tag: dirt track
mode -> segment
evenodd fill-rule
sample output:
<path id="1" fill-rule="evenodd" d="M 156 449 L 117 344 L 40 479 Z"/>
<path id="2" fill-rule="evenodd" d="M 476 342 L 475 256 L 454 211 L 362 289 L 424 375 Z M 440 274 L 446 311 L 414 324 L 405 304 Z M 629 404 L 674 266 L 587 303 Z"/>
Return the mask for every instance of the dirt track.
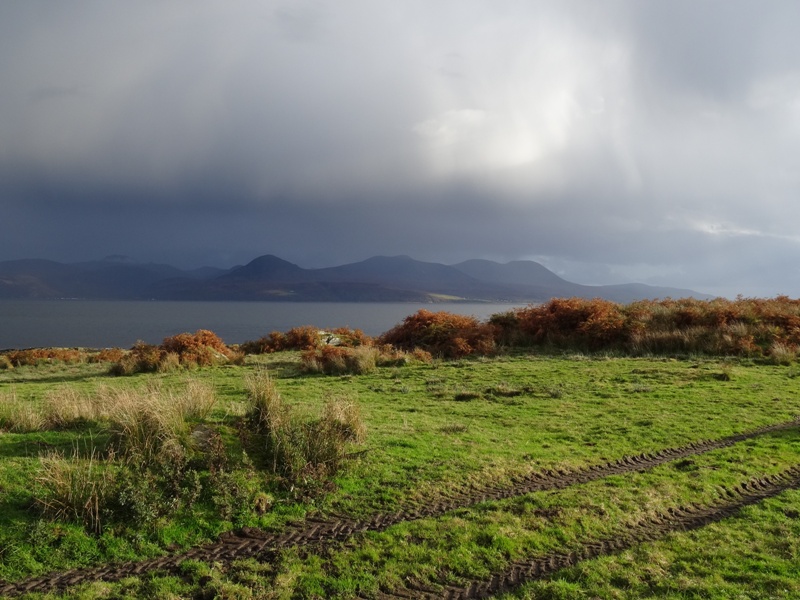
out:
<path id="1" fill-rule="evenodd" d="M 680 447 L 666 449 L 653 454 L 642 454 L 574 471 L 547 471 L 520 478 L 505 486 L 476 488 L 471 487 L 453 492 L 448 498 L 394 513 L 379 514 L 362 521 L 340 518 L 310 519 L 275 533 L 247 529 L 223 535 L 214 543 L 193 548 L 183 553 L 143 561 L 122 563 L 49 574 L 12 583 L 0 583 L 0 595 L 8 597 L 28 592 L 49 592 L 92 581 L 116 581 L 129 576 L 155 571 L 173 572 L 187 559 L 227 564 L 238 559 L 268 555 L 277 550 L 294 546 L 344 540 L 354 535 L 369 531 L 380 531 L 401 522 L 437 517 L 456 509 L 468 507 L 481 502 L 506 499 L 531 492 L 560 489 L 612 475 L 641 471 L 675 460 L 726 447 L 751 438 L 800 426 L 800 418 L 715 440 L 707 440 Z M 413 596 L 403 595 L 405 591 L 393 591 L 394 597 L 479 598 L 513 586 L 534 576 L 541 576 L 582 560 L 619 550 L 615 545 L 621 543 L 626 547 L 677 529 L 695 528 L 727 516 L 741 507 L 800 484 L 800 474 L 796 467 L 777 478 L 769 478 L 752 485 L 761 491 L 754 491 L 748 486 L 732 491 L 733 503 L 704 509 L 689 507 L 677 517 L 663 518 L 659 526 L 645 524 L 626 537 L 589 546 L 580 554 L 556 555 L 515 566 L 507 573 L 493 577 L 489 582 L 477 582 L 462 590 L 447 590 L 440 592 L 420 589 L 408 590 Z"/>
<path id="2" fill-rule="evenodd" d="M 470 600 L 489 597 L 496 594 L 512 590 L 527 582 L 542 578 L 582 561 L 619 552 L 641 543 L 656 540 L 676 531 L 693 530 L 734 515 L 743 507 L 776 495 L 788 489 L 800 487 L 800 464 L 772 477 L 753 480 L 726 492 L 727 499 L 710 506 L 686 506 L 658 515 L 622 532 L 614 538 L 588 543 L 572 553 L 554 553 L 513 563 L 505 572 L 494 574 L 487 580 L 469 582 L 464 587 L 442 586 L 436 590 L 428 585 L 410 585 L 404 589 L 381 594 L 380 599 L 411 598 L 419 600 L 445 599 L 450 600 Z"/>

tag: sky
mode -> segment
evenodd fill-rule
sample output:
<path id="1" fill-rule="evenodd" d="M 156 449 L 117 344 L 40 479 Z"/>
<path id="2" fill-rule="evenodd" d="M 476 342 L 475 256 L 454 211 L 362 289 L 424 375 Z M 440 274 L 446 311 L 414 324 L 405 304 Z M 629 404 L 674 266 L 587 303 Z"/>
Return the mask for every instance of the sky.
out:
<path id="1" fill-rule="evenodd" d="M 398 255 L 451 264 L 467 259 L 536 260 L 570 281 L 587 284 L 638 282 L 687 288 L 722 296 L 800 296 L 800 6 L 795 0 L 603 0 L 184 0 L 79 0 L 0 2 L 0 260 L 39 258 L 73 262 L 118 255 L 186 267 L 229 267 L 271 253 L 307 268 L 339 265 L 379 255 Z"/>

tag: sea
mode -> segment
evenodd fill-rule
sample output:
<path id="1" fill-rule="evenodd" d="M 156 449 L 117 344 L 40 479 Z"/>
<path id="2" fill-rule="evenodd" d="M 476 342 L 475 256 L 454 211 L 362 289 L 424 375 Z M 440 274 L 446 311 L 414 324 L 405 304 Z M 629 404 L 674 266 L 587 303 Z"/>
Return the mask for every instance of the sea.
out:
<path id="1" fill-rule="evenodd" d="M 212 330 L 229 345 L 257 339 L 273 331 L 286 331 L 292 327 L 310 325 L 324 329 L 340 327 L 360 329 L 373 337 L 390 329 L 407 317 L 421 309 L 469 315 L 485 320 L 494 314 L 505 312 L 519 305 L 487 303 L 447 303 L 427 304 L 405 303 L 223 302 L 62 300 L 0 300 L 0 350 L 44 347 L 127 348 L 140 340 L 155 345 L 171 335 L 203 329 Z"/>

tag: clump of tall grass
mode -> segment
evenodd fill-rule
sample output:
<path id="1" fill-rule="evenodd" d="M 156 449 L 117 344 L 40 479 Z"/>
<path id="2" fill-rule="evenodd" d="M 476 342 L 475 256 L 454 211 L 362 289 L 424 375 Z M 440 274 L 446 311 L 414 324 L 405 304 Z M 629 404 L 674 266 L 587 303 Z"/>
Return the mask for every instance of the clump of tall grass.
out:
<path id="1" fill-rule="evenodd" d="M 323 373 L 328 375 L 363 374 L 374 372 L 377 367 L 394 366 L 401 366 L 416 363 L 430 364 L 433 360 L 430 352 L 417 348 L 409 352 L 396 348 L 388 344 L 384 344 L 379 346 L 367 345 L 355 347 L 323 346 L 319 348 L 305 351 L 301 356 L 301 368 L 307 373 Z"/>
<path id="2" fill-rule="evenodd" d="M 246 381 L 250 406 L 247 417 L 264 454 L 268 468 L 290 486 L 324 482 L 338 472 L 344 465 L 349 444 L 363 441 L 365 429 L 357 405 L 348 398 L 338 397 L 328 400 L 318 418 L 299 415 L 286 405 L 276 387 L 274 381 L 265 369 L 252 374 Z"/>
<path id="3" fill-rule="evenodd" d="M 247 418 L 252 429 L 260 433 L 264 433 L 281 428 L 286 416 L 286 410 L 279 392 L 271 375 L 266 369 L 259 369 L 245 377 L 244 382 L 248 397 L 248 403 Z"/>
<path id="4" fill-rule="evenodd" d="M 46 393 L 41 403 L 19 398 L 14 390 L 0 394 L 0 428 L 17 432 L 26 432 L 69 428 L 88 422 L 98 423 L 109 429 L 118 448 L 125 454 L 132 453 L 147 456 L 169 439 L 186 438 L 192 423 L 205 419 L 213 409 L 217 400 L 213 387 L 199 380 L 189 379 L 182 388 L 169 390 L 153 385 L 140 389 L 116 389 L 103 387 L 91 394 L 82 392 L 71 386 L 61 386 Z"/>
<path id="5" fill-rule="evenodd" d="M 164 390 L 156 385 L 142 390 L 108 389 L 103 399 L 113 443 L 120 453 L 145 459 L 155 456 L 166 446 L 171 444 L 188 445 L 192 422 L 206 418 L 216 403 L 216 396 L 212 387 L 198 380 L 190 380 L 182 391 Z"/>
<path id="6" fill-rule="evenodd" d="M 769 350 L 769 358 L 773 364 L 782 365 L 792 365 L 798 357 L 798 348 L 795 346 L 791 346 L 778 342 L 772 344 Z"/>
<path id="7" fill-rule="evenodd" d="M 305 371 L 314 373 L 337 374 L 365 374 L 375 371 L 380 353 L 378 348 L 371 346 L 361 346 L 353 348 L 334 346 L 324 346 L 320 348 L 308 350 L 301 356 L 301 365 Z"/>
<path id="8" fill-rule="evenodd" d="M 323 427 L 337 429 L 342 439 L 356 443 L 362 443 L 366 436 L 366 430 L 358 404 L 346 395 L 339 395 L 328 399 L 323 408 L 321 419 Z"/>
<path id="9" fill-rule="evenodd" d="M 100 397 L 79 390 L 73 386 L 63 385 L 46 392 L 44 397 L 42 409 L 43 423 L 43 428 L 50 429 L 62 429 L 76 426 L 81 423 L 101 420 L 107 416 L 107 408 Z"/>
<path id="10" fill-rule="evenodd" d="M 36 409 L 37 422 L 27 428 L 65 427 L 91 420 L 98 428 L 109 433 L 100 449 L 66 456 L 54 453 L 42 457 L 35 495 L 35 505 L 46 518 L 82 523 L 88 532 L 97 533 L 109 522 L 148 529 L 156 526 L 163 515 L 190 507 L 202 499 L 224 519 L 243 518 L 258 508 L 254 500 L 264 480 L 255 475 L 251 464 L 243 458 L 240 469 L 234 468 L 221 434 L 207 421 L 217 402 L 213 386 L 196 379 L 189 379 L 184 386 L 169 388 L 156 383 L 136 389 L 103 387 L 90 394 L 82 394 L 63 388 L 55 389 Z M 16 406 L 31 406 L 30 402 L 17 402 Z"/>
<path id="11" fill-rule="evenodd" d="M 40 469 L 36 479 L 37 490 L 34 496 L 34 505 L 43 516 L 55 520 L 81 523 L 88 531 L 99 534 L 102 529 L 109 502 L 114 493 L 115 481 L 115 471 L 113 465 L 113 455 L 106 459 L 100 459 L 95 450 L 91 449 L 88 456 L 81 456 L 76 447 L 70 459 L 60 452 L 51 452 L 40 457 Z"/>
<path id="12" fill-rule="evenodd" d="M 15 389 L 13 388 L 9 391 L 0 392 L 0 430 L 4 430 L 19 433 L 38 431 L 44 427 L 45 421 L 41 409 L 28 399 L 23 399 L 18 396 Z"/>
<path id="13" fill-rule="evenodd" d="M 377 364 L 382 367 L 393 366 L 403 366 L 416 363 L 429 364 L 433 363 L 433 357 L 430 352 L 420 348 L 415 348 L 409 351 L 399 349 L 389 344 L 384 344 L 379 347 L 379 354 L 377 360 Z"/>
<path id="14" fill-rule="evenodd" d="M 365 428 L 357 404 L 345 396 L 337 396 L 326 401 L 319 418 L 306 419 L 301 424 L 300 429 L 304 435 L 299 436 L 304 444 L 301 462 L 297 465 L 301 468 L 295 473 L 318 478 L 328 478 L 340 471 L 348 454 L 348 444 L 363 442 L 365 435 Z"/>

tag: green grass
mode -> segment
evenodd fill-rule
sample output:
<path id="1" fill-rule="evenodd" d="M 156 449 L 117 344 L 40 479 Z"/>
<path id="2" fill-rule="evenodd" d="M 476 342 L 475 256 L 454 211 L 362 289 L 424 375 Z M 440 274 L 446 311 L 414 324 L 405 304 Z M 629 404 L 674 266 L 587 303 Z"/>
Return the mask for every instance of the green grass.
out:
<path id="1" fill-rule="evenodd" d="M 64 386 L 90 396 L 114 390 L 143 394 L 155 384 L 178 395 L 189 378 L 212 385 L 218 398 L 207 416 L 192 420 L 217 433 L 229 459 L 223 475 L 203 465 L 195 466 L 203 483 L 214 477 L 218 495 L 180 503 L 139 526 L 111 520 L 98 536 L 79 523 L 46 520 L 31 508 L 41 470 L 40 456 L 55 450 L 68 455 L 94 445 L 102 449 L 112 436 L 101 420 L 58 429 L 0 433 L 0 579 L 11 581 L 60 569 L 152 556 L 211 540 L 222 531 L 244 525 L 274 529 L 310 513 L 364 516 L 431 501 L 469 484 L 503 483 L 515 475 L 555 468 L 576 468 L 744 431 L 800 415 L 796 368 L 730 359 L 673 359 L 518 355 L 381 368 L 364 375 L 327 376 L 303 374 L 298 353 L 285 352 L 248 358 L 244 365 L 113 378 L 98 364 L 46 365 L 0 371 L 0 399 L 6 412 L 12 399 L 36 411 Z M 114 584 L 98 583 L 67 592 L 67 598 L 353 598 L 396 587 L 408 580 L 460 583 L 503 569 L 511 561 L 555 551 L 570 551 L 587 541 L 612 536 L 646 516 L 692 502 L 710 503 L 719 497 L 720 489 L 800 463 L 800 430 L 766 435 L 641 473 L 610 477 L 558 491 L 542 492 L 457 510 L 440 517 L 404 523 L 322 548 L 295 548 L 279 552 L 272 563 L 242 561 L 227 568 L 199 563 L 184 564 L 182 577 L 151 575 Z M 800 598 L 800 491 L 791 491 L 742 511 L 740 515 L 697 531 L 674 534 L 615 555 L 587 561 L 543 581 L 529 584 L 502 598 Z M 346 397 L 357 402 L 366 430 L 366 442 L 332 487 L 288 488 L 264 468 L 252 447 L 246 457 L 238 426 L 247 410 L 246 377 L 266 366 L 285 404 L 298 414 L 316 416 L 331 398 Z M 260 509 L 237 498 L 269 498 Z"/>

